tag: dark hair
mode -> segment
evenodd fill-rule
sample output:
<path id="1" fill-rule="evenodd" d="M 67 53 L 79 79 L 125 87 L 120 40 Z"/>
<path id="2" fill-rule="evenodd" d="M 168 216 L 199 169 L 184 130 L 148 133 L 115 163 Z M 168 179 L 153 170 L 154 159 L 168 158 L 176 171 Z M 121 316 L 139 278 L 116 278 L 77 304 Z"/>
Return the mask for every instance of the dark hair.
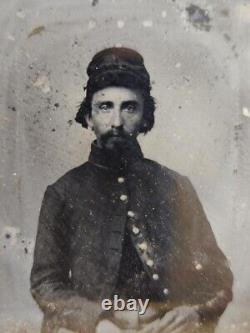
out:
<path id="1" fill-rule="evenodd" d="M 153 128 L 154 122 L 154 114 L 156 106 L 155 99 L 151 96 L 149 92 L 139 87 L 138 88 L 134 87 L 126 87 L 132 89 L 137 89 L 141 92 L 144 99 L 143 119 L 142 124 L 142 125 L 139 132 L 145 134 Z M 88 128 L 88 125 L 86 119 L 87 116 L 91 117 L 91 107 L 92 97 L 94 93 L 95 92 L 100 89 L 96 89 L 98 90 L 88 92 L 86 96 L 79 106 L 78 111 L 75 118 L 75 121 L 81 124 L 83 128 Z M 114 86 L 119 86 L 117 85 L 111 85 Z M 121 85 L 124 86 L 126 85 Z"/>

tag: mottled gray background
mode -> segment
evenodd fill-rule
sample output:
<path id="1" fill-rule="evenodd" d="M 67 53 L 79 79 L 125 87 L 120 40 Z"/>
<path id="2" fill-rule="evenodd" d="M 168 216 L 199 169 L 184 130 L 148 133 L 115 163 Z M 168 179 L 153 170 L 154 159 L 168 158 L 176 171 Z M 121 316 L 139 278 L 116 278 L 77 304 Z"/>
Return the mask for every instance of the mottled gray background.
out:
<path id="1" fill-rule="evenodd" d="M 249 225 L 250 177 L 250 99 L 249 95 L 250 53 L 250 1 L 234 0 L 230 1 L 216 0 L 62 0 L 0 0 L 0 54 L 1 64 L 0 103 L 1 153 L 0 186 L 1 190 L 0 249 L 0 331 L 4 333 L 12 332 L 38 332 L 41 314 L 29 294 L 29 277 L 39 210 L 45 188 L 66 171 L 86 160 L 93 135 L 83 129 L 73 121 L 77 107 L 83 96 L 83 87 L 86 82 L 85 68 L 92 56 L 100 49 L 115 45 L 122 45 L 135 48 L 143 54 L 152 79 L 153 93 L 157 101 L 156 124 L 151 133 L 140 139 L 145 155 L 190 177 L 198 192 L 220 245 L 228 257 L 235 276 L 234 299 L 221 320 L 218 332 L 250 332 L 250 260 Z"/>

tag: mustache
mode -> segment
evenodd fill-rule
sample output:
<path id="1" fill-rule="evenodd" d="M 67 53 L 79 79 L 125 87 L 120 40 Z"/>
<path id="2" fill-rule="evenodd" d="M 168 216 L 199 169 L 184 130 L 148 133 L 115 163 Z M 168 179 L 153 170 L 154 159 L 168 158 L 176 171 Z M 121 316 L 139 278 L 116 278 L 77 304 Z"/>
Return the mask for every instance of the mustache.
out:
<path id="1" fill-rule="evenodd" d="M 119 127 L 112 128 L 102 135 L 100 139 L 102 146 L 107 149 L 113 151 L 113 153 L 125 154 L 127 151 L 127 153 L 132 149 L 134 145 L 136 140 L 134 136 L 124 131 L 123 126 Z"/>
<path id="2" fill-rule="evenodd" d="M 105 141 L 109 139 L 110 138 L 114 137 L 118 137 L 126 139 L 129 139 L 130 137 L 130 135 L 125 132 L 122 126 L 120 127 L 113 128 L 108 131 L 104 134 L 102 136 L 102 140 Z"/>

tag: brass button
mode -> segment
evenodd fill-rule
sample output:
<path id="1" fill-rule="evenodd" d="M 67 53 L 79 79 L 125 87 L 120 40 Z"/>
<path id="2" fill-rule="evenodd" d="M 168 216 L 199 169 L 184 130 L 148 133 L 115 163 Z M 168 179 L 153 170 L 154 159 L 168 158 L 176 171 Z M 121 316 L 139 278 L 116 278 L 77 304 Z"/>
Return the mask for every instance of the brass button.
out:
<path id="1" fill-rule="evenodd" d="M 163 291 L 164 294 L 167 295 L 169 294 L 169 290 L 166 288 L 164 288 Z"/>
<path id="2" fill-rule="evenodd" d="M 159 275 L 155 273 L 156 274 L 153 274 L 152 278 L 153 276 L 153 280 L 158 280 L 159 279 Z"/>
<path id="3" fill-rule="evenodd" d="M 128 199 L 127 195 L 123 194 L 120 196 L 120 200 L 122 201 L 126 201 Z"/>
<path id="4" fill-rule="evenodd" d="M 150 267 L 151 267 L 155 264 L 154 263 L 152 259 L 148 259 L 146 262 L 146 264 Z"/>
<path id="5" fill-rule="evenodd" d="M 140 250 L 145 251 L 147 250 L 147 246 L 146 242 L 143 242 L 138 245 L 138 246 Z"/>
<path id="6" fill-rule="evenodd" d="M 133 225 L 132 230 L 133 234 L 137 235 L 137 233 L 138 235 L 140 231 L 138 227 L 134 226 Z"/>
<path id="7" fill-rule="evenodd" d="M 118 183 L 124 183 L 125 181 L 124 177 L 118 177 L 118 180 L 117 178 Z"/>
<path id="8" fill-rule="evenodd" d="M 136 214 L 132 211 L 128 211 L 127 214 L 129 217 L 133 218 L 135 215 Z"/>

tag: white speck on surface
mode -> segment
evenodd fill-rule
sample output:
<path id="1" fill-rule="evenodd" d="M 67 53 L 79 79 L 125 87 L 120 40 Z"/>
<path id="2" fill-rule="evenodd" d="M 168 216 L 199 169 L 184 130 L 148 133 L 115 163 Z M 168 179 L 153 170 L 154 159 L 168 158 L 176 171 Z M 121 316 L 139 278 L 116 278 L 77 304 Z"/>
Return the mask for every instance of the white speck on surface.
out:
<path id="1" fill-rule="evenodd" d="M 247 327 L 248 326 L 248 322 L 243 322 L 242 325 L 243 327 Z"/>
<path id="2" fill-rule="evenodd" d="M 13 35 L 9 34 L 8 33 L 7 38 L 8 40 L 15 41 L 15 37 Z"/>
<path id="3" fill-rule="evenodd" d="M 234 330 L 236 329 L 236 325 L 235 324 L 231 324 L 231 329 Z"/>
<path id="4" fill-rule="evenodd" d="M 211 308 L 212 308 L 214 304 L 213 300 L 210 300 L 206 302 L 206 305 Z"/>
<path id="5" fill-rule="evenodd" d="M 167 12 L 165 10 L 161 12 L 161 14 L 162 18 L 166 18 L 167 14 Z"/>
<path id="6" fill-rule="evenodd" d="M 195 270 L 201 270 L 202 269 L 202 265 L 201 264 L 197 264 L 195 268 L 197 269 Z"/>
<path id="7" fill-rule="evenodd" d="M 16 16 L 21 19 L 24 19 L 26 16 L 25 12 L 21 10 L 19 10 L 18 12 L 17 10 Z"/>
<path id="8" fill-rule="evenodd" d="M 17 173 L 14 173 L 11 175 L 16 176 L 17 176 Z"/>
<path id="9" fill-rule="evenodd" d="M 120 30 L 121 29 L 124 27 L 125 23 L 124 21 L 120 20 L 118 20 L 117 22 L 117 26 Z"/>
<path id="10" fill-rule="evenodd" d="M 88 29 L 90 30 L 95 28 L 96 26 L 96 21 L 92 20 L 91 19 L 88 23 Z"/>
<path id="11" fill-rule="evenodd" d="M 149 28 L 153 26 L 153 21 L 151 20 L 146 20 L 142 22 L 142 23 L 145 28 Z"/>
<path id="12" fill-rule="evenodd" d="M 178 68 L 182 67 L 181 66 L 181 63 L 179 62 L 177 63 L 176 63 L 175 67 Z"/>
<path id="13" fill-rule="evenodd" d="M 196 270 L 198 270 L 198 271 L 202 269 L 202 265 L 197 261 L 194 261 L 194 265 Z"/>
<path id="14" fill-rule="evenodd" d="M 250 117 L 250 112 L 248 108 L 247 107 L 243 107 L 242 110 L 242 114 L 246 117 Z"/>
<path id="15" fill-rule="evenodd" d="M 49 93 L 51 89 L 50 88 L 49 80 L 47 75 L 43 73 L 41 74 L 39 74 L 33 85 L 36 87 L 41 89 L 44 94 L 45 92 L 45 94 Z"/>
<path id="16" fill-rule="evenodd" d="M 118 47 L 122 47 L 122 44 L 120 43 L 116 43 L 115 46 Z"/>

